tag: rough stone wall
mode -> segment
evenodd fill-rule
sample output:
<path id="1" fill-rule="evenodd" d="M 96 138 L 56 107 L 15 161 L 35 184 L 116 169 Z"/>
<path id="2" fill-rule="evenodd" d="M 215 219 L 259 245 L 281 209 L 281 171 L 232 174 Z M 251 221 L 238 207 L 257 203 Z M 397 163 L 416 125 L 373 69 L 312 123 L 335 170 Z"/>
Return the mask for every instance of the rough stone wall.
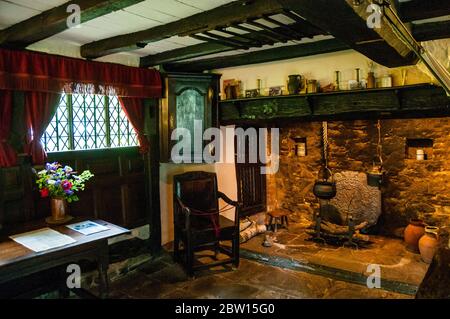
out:
<path id="1" fill-rule="evenodd" d="M 408 220 L 413 217 L 418 217 L 433 225 L 442 226 L 450 224 L 450 118 L 435 118 L 431 119 L 390 119 L 381 121 L 384 168 L 387 172 L 385 183 L 382 189 L 382 197 L 383 211 L 379 221 L 381 233 L 392 234 L 396 228 L 406 226 Z M 296 221 L 311 219 L 313 211 L 318 208 L 318 203 L 311 191 L 320 167 L 321 159 L 321 122 L 316 122 L 292 124 L 280 129 L 280 168 L 277 174 L 267 176 L 268 209 L 283 207 L 294 211 L 292 219 Z M 335 173 L 347 170 L 365 172 L 371 168 L 376 150 L 377 135 L 376 121 L 336 121 L 328 123 L 328 131 L 330 150 L 329 166 Z M 433 140 L 433 157 L 425 161 L 418 161 L 414 159 L 406 159 L 406 138 L 427 138 Z M 298 157 L 294 155 L 294 137 L 307 137 L 307 157 Z"/>

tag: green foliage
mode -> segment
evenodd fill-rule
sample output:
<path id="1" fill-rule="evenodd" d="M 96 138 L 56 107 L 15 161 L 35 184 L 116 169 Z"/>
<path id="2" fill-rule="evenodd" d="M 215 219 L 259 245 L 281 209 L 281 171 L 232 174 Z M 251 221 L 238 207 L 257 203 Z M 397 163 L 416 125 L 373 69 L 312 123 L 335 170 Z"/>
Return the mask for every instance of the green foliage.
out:
<path id="1" fill-rule="evenodd" d="M 47 163 L 44 170 L 38 172 L 36 182 L 41 193 L 41 197 L 64 198 L 69 202 L 78 201 L 79 199 L 76 193 L 85 189 L 85 183 L 94 176 L 89 170 L 84 171 L 79 175 L 69 166 L 63 166 L 56 162 L 52 163 Z"/>

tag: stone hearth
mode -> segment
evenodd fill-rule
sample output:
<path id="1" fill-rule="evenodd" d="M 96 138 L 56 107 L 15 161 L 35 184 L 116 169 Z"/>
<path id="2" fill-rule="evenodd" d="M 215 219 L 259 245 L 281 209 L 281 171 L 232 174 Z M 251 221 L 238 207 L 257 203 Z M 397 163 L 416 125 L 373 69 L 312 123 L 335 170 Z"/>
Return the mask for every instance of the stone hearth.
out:
<path id="1" fill-rule="evenodd" d="M 357 249 L 346 247 L 321 244 L 308 240 L 310 236 L 305 233 L 305 227 L 298 225 L 294 225 L 287 231 L 283 229 L 275 234 L 276 240 L 272 247 L 263 247 L 264 234 L 259 235 L 241 245 L 241 256 L 269 264 L 325 276 L 340 280 L 366 285 L 367 276 L 371 274 L 367 269 L 370 264 L 379 265 L 381 270 L 381 284 L 383 289 L 401 293 L 414 295 L 427 272 L 429 265 L 423 262 L 419 254 L 410 253 L 402 240 L 380 236 L 370 236 L 371 244 L 364 248 Z M 272 231 L 265 234 L 273 235 Z"/>
<path id="2" fill-rule="evenodd" d="M 386 173 L 385 183 L 381 189 L 381 202 L 382 212 L 377 225 L 378 233 L 392 235 L 400 233 L 399 228 L 406 226 L 410 218 L 416 217 L 424 219 L 429 225 L 444 226 L 450 224 L 450 152 L 450 118 L 431 118 L 429 119 L 387 119 L 381 121 L 381 126 L 384 166 Z M 312 220 L 314 210 L 318 210 L 318 201 L 311 192 L 321 164 L 321 122 L 316 122 L 292 123 L 280 129 L 280 165 L 278 173 L 267 177 L 267 209 L 284 208 L 292 211 L 291 220 L 296 221 Z M 376 121 L 363 120 L 353 121 L 333 121 L 328 123 L 329 155 L 329 165 L 333 172 L 337 174 L 347 171 L 363 173 L 371 169 L 376 151 L 377 134 Z M 407 142 L 412 139 L 425 139 L 432 142 L 432 154 L 427 160 L 419 161 L 408 157 Z M 295 156 L 295 139 L 306 139 L 307 155 L 303 156 Z"/>

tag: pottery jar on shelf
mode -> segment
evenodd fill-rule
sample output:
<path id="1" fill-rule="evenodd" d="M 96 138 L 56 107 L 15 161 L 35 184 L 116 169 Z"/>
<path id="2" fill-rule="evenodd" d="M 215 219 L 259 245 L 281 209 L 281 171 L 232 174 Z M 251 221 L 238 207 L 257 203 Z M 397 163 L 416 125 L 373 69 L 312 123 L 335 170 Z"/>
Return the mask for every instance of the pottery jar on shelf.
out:
<path id="1" fill-rule="evenodd" d="M 288 90 L 289 94 L 299 94 L 301 87 L 302 82 L 302 78 L 301 75 L 297 74 L 293 74 L 295 75 L 289 75 L 288 78 L 289 78 L 288 85 Z"/>

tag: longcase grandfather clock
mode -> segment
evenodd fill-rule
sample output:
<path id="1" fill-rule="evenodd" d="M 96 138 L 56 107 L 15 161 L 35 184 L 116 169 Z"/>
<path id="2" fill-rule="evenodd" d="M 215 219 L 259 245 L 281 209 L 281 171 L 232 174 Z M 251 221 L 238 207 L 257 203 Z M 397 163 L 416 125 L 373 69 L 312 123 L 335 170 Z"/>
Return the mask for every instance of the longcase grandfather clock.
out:
<path id="1" fill-rule="evenodd" d="M 166 73 L 161 76 L 163 76 L 164 90 L 165 94 L 160 104 L 161 152 L 161 162 L 172 162 L 171 157 L 171 153 L 172 147 L 181 139 L 175 140 L 170 139 L 175 128 L 184 128 L 190 133 L 191 143 L 191 149 L 190 153 L 180 154 L 185 158 L 191 158 L 191 161 L 202 159 L 202 153 L 204 148 L 210 141 L 203 141 L 200 148 L 195 149 L 194 145 L 199 142 L 194 140 L 194 126 L 195 122 L 202 134 L 208 127 L 218 127 L 218 99 L 220 74 L 208 74 L 204 73 L 200 74 L 184 73 Z"/>

